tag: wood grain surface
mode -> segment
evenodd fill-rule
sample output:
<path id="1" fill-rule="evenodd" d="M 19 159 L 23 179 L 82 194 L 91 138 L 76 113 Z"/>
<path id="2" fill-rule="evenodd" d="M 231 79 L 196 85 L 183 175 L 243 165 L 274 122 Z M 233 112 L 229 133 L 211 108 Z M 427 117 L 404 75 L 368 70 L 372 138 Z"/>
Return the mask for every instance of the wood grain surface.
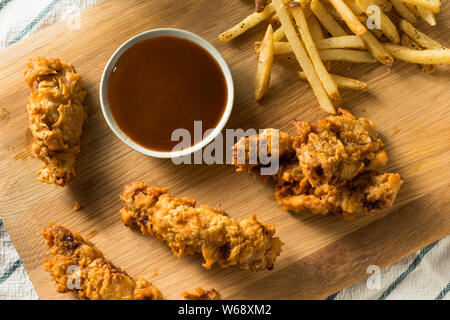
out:
<path id="1" fill-rule="evenodd" d="M 376 217 L 363 217 L 350 222 L 331 216 L 316 216 L 307 212 L 297 215 L 282 211 L 276 203 L 270 183 L 265 184 L 245 174 L 238 174 L 230 165 L 174 165 L 171 160 L 153 159 L 137 153 L 119 141 L 108 127 L 101 113 L 98 92 L 101 75 L 108 59 L 118 46 L 133 35 L 152 28 L 167 27 L 182 28 L 198 34 L 211 42 L 223 55 L 229 65 L 235 81 L 236 96 L 234 108 L 226 128 L 258 128 L 275 127 L 293 133 L 292 118 L 312 121 L 327 117 L 319 108 L 309 85 L 296 79 L 297 66 L 292 57 L 282 57 L 275 62 L 271 86 L 265 98 L 259 103 L 253 102 L 253 80 L 257 61 L 252 51 L 253 42 L 262 39 L 264 25 L 227 44 L 219 43 L 217 35 L 254 10 L 252 1 L 235 0 L 145 1 L 106 1 L 81 13 L 81 29 L 71 30 L 65 22 L 58 23 L 0 52 L 0 214 L 41 299 L 75 298 L 72 294 L 58 295 L 48 274 L 43 270 L 43 260 L 48 254 L 39 230 L 49 221 L 64 225 L 89 237 L 104 253 L 106 257 L 135 277 L 145 277 L 157 285 L 167 299 L 179 299 L 182 291 L 199 287 L 218 289 L 224 299 L 321 299 L 367 276 L 367 266 L 374 264 L 382 268 L 427 245 L 450 234 L 449 202 L 450 117 L 449 66 L 440 66 L 433 75 L 425 74 L 418 66 L 397 62 L 391 69 L 381 65 L 350 65 L 335 63 L 334 72 L 365 80 L 370 86 L 370 92 L 343 92 L 345 107 L 355 114 L 373 119 L 384 140 L 390 160 L 386 171 L 399 172 L 405 180 L 394 208 Z M 121 206 L 119 196 L 124 185 L 139 178 L 154 186 L 167 186 L 174 196 L 188 196 L 210 206 L 219 206 L 235 219 L 255 213 L 260 220 L 277 226 L 277 235 L 286 243 L 273 271 L 251 272 L 234 268 L 205 270 L 198 255 L 176 259 L 165 244 L 130 230 L 121 223 L 118 212 Z M 76 178 L 65 188 L 38 183 L 36 173 L 41 164 L 30 156 L 31 138 L 26 111 L 26 102 L 29 91 L 24 82 L 23 74 L 27 60 L 38 55 L 64 59 L 74 64 L 81 75 L 88 93 L 86 102 L 89 116 L 82 139 L 82 150 L 78 157 Z M 418 27 L 437 40 L 449 46 L 450 8 L 447 2 L 438 17 L 438 26 L 431 28 L 422 23 Z M 77 213 L 72 209 L 76 200 L 83 207 Z"/>

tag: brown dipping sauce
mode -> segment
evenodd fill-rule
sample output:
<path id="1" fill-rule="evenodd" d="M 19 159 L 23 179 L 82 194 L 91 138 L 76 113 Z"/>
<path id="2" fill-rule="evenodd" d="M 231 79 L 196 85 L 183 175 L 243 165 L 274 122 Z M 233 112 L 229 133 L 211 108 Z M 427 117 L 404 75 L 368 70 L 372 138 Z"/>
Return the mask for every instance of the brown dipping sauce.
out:
<path id="1" fill-rule="evenodd" d="M 171 141 L 172 132 L 180 127 L 189 130 L 191 134 L 191 144 L 194 144 L 194 121 L 201 120 L 203 132 L 218 125 L 227 105 L 227 86 L 224 74 L 216 60 L 204 49 L 192 41 L 181 38 L 169 36 L 159 36 L 144 40 L 135 44 L 122 54 L 110 75 L 107 90 L 108 101 L 113 118 L 122 131 L 135 142 L 148 149 L 159 151 L 171 151 L 178 141 Z"/>

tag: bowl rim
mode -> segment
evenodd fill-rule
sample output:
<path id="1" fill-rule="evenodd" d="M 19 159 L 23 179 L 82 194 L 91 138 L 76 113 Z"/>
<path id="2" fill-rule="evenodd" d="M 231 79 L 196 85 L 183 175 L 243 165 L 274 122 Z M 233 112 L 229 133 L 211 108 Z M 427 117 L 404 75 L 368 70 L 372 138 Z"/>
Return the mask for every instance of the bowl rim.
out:
<path id="1" fill-rule="evenodd" d="M 148 156 L 159 158 L 175 158 L 188 155 L 200 150 L 215 139 L 221 133 L 229 118 L 233 107 L 234 99 L 234 84 L 231 72 L 224 58 L 214 46 L 206 40 L 198 35 L 185 30 L 173 28 L 158 28 L 148 30 L 138 34 L 130 38 L 119 46 L 109 59 L 104 69 L 101 79 L 99 92 L 101 108 L 105 119 L 110 128 L 121 141 L 133 149 Z M 112 115 L 107 97 L 107 86 L 110 75 L 118 60 L 122 55 L 126 51 L 135 44 L 143 40 L 158 36 L 170 36 L 177 37 L 189 40 L 195 43 L 207 51 L 214 59 L 218 64 L 225 78 L 227 89 L 227 104 L 224 112 L 218 124 L 206 138 L 188 148 L 177 151 L 157 151 L 145 148 L 134 141 L 125 134 L 116 123 Z"/>

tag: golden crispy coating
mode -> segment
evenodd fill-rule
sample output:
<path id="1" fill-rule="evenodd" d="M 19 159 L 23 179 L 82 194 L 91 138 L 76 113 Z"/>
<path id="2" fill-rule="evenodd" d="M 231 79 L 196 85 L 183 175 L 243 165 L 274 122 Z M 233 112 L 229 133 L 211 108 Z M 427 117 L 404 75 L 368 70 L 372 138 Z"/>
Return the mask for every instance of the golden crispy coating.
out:
<path id="1" fill-rule="evenodd" d="M 194 290 L 182 292 L 181 296 L 182 295 L 184 299 L 189 300 L 219 300 L 220 296 L 218 292 L 214 289 L 213 289 L 206 291 L 201 288 L 197 288 Z"/>
<path id="2" fill-rule="evenodd" d="M 237 171 L 243 171 L 257 174 L 259 173 L 255 170 L 262 166 L 257 156 L 263 154 L 268 156 L 277 156 L 281 159 L 290 158 L 295 155 L 295 150 L 293 144 L 294 138 L 288 134 L 274 129 L 266 129 L 260 134 L 243 138 L 238 141 L 234 147 L 234 151 L 233 164 L 238 167 Z"/>
<path id="3" fill-rule="evenodd" d="M 278 202 L 284 210 L 288 211 L 299 212 L 308 210 L 316 214 L 324 214 L 333 213 L 348 220 L 354 219 L 355 215 L 363 213 L 374 214 L 383 209 L 391 207 L 403 182 L 399 174 L 386 173 L 382 174 L 375 171 L 366 171 L 355 178 L 346 182 L 328 183 L 313 187 L 306 178 L 283 184 L 279 179 L 279 185 L 276 186 L 275 196 Z"/>
<path id="4" fill-rule="evenodd" d="M 313 186 L 315 186 L 330 182 L 334 177 L 339 181 L 344 181 L 351 180 L 363 171 L 379 168 L 385 166 L 387 162 L 387 156 L 385 152 L 383 143 L 376 132 L 374 123 L 364 118 L 356 118 L 347 111 L 339 109 L 342 115 L 336 116 L 330 116 L 327 118 L 311 124 L 307 122 L 295 122 L 298 135 L 296 142 L 297 154 L 303 172 Z"/>
<path id="5" fill-rule="evenodd" d="M 280 166 L 277 174 L 273 176 L 275 183 L 275 197 L 282 208 L 287 211 L 299 212 L 308 210 L 316 214 L 324 214 L 333 213 L 348 219 L 353 219 L 355 215 L 361 213 L 374 214 L 383 209 L 391 207 L 403 182 L 399 174 L 387 173 L 379 173 L 372 169 L 384 166 L 387 162 L 387 157 L 382 142 L 375 131 L 375 125 L 370 121 L 363 118 L 357 119 L 346 111 L 340 109 L 341 116 L 331 116 L 314 124 L 294 121 L 299 136 L 284 140 L 292 141 L 297 157 L 290 152 L 285 154 L 280 160 Z M 246 140 L 249 141 L 259 139 L 255 135 Z M 251 168 L 253 172 L 258 169 L 259 163 Z M 236 171 L 242 171 L 242 164 Z M 245 143 L 243 138 L 239 143 Z M 246 153 L 251 149 L 247 148 Z"/>
<path id="6" fill-rule="evenodd" d="M 278 237 L 272 237 L 275 233 L 275 228 L 269 225 L 258 222 L 254 214 L 246 219 L 235 220 L 229 217 L 221 210 L 214 209 L 203 205 L 196 208 L 196 201 L 188 198 L 173 198 L 167 192 L 167 188 L 155 188 L 149 187 L 142 181 L 132 183 L 126 186 L 121 198 L 125 205 L 120 212 L 122 220 L 126 226 L 139 228 L 142 233 L 150 235 L 167 243 L 178 258 L 196 253 L 201 253 L 205 261 L 203 266 L 209 270 L 216 262 L 222 268 L 236 265 L 243 269 L 257 270 L 266 269 L 272 269 L 276 257 L 280 254 L 282 243 Z"/>
<path id="7" fill-rule="evenodd" d="M 74 165 L 76 156 L 80 151 L 80 138 L 82 131 L 82 126 L 87 116 L 83 103 L 86 93 L 82 88 L 82 83 L 79 75 L 71 64 L 63 62 L 58 59 L 48 60 L 44 58 L 36 58 L 29 61 L 25 73 L 25 80 L 32 92 L 28 100 L 27 110 L 29 117 L 29 124 L 34 137 L 32 150 L 43 163 L 40 171 L 38 180 L 42 182 L 53 183 L 59 186 L 64 186 L 75 174 Z"/>
<path id="8" fill-rule="evenodd" d="M 46 241 L 50 252 L 53 256 L 44 261 L 45 268 L 50 274 L 52 278 L 56 283 L 56 290 L 60 293 L 65 293 L 71 291 L 76 292 L 81 299 L 96 300 L 153 300 L 162 299 L 161 292 L 153 285 L 148 281 L 144 279 L 133 279 L 124 271 L 116 267 L 110 262 L 104 258 L 102 253 L 89 241 L 78 233 L 69 230 L 61 226 L 49 222 L 50 228 L 47 230 L 43 229 L 42 234 Z"/>

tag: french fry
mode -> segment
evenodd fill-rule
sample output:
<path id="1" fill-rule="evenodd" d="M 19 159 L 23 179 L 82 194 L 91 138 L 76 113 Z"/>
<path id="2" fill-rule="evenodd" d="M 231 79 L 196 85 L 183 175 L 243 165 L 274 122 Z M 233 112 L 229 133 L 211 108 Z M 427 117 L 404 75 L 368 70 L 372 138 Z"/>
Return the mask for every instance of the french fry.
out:
<path id="1" fill-rule="evenodd" d="M 372 29 L 374 30 L 369 30 L 378 40 L 382 40 L 383 36 L 383 32 L 382 34 L 381 30 L 377 29 Z"/>
<path id="2" fill-rule="evenodd" d="M 340 61 L 356 63 L 376 63 L 376 59 L 373 58 L 369 53 L 365 51 L 361 51 L 345 49 L 327 49 L 323 50 L 319 50 L 319 54 L 322 60 L 327 61 Z"/>
<path id="3" fill-rule="evenodd" d="M 292 14 L 298 27 L 301 38 L 305 45 L 308 54 L 312 62 L 318 76 L 325 90 L 330 98 L 337 104 L 341 104 L 342 100 L 337 86 L 333 79 L 329 74 L 320 57 L 317 49 L 310 33 L 309 29 L 304 12 L 300 4 L 291 7 Z"/>
<path id="4" fill-rule="evenodd" d="M 389 12 L 392 8 L 392 3 L 388 0 L 373 0 L 374 3 L 372 4 L 379 6 L 383 12 Z"/>
<path id="5" fill-rule="evenodd" d="M 312 0 L 311 3 L 310 8 L 313 13 L 321 23 L 328 32 L 334 37 L 343 36 L 348 34 L 339 24 L 334 18 L 326 9 L 322 3 L 318 0 Z"/>
<path id="6" fill-rule="evenodd" d="M 278 41 L 282 40 L 285 36 L 283 29 L 282 30 L 281 25 L 276 31 L 275 29 L 274 36 L 274 41 Z"/>
<path id="7" fill-rule="evenodd" d="M 317 49 L 360 49 L 364 50 L 366 48 L 364 42 L 358 36 L 354 35 L 346 35 L 348 36 L 334 37 L 318 40 L 315 42 Z"/>
<path id="8" fill-rule="evenodd" d="M 421 47 L 417 44 L 409 37 L 404 33 L 403 33 L 401 37 L 401 42 L 402 46 L 410 48 L 410 49 L 421 50 Z M 436 67 L 436 65 L 429 65 L 421 64 L 422 68 L 429 74 L 433 73 L 435 71 Z"/>
<path id="9" fill-rule="evenodd" d="M 256 75 L 255 80 L 255 100 L 259 101 L 267 90 L 269 85 L 271 72 L 274 56 L 274 48 L 273 29 L 271 24 L 269 24 L 264 38 L 261 44 L 258 62 L 258 66 Z"/>
<path id="10" fill-rule="evenodd" d="M 368 90 L 369 86 L 365 82 L 358 80 L 346 77 L 344 77 L 334 74 L 330 74 L 333 78 L 339 88 L 357 90 Z M 303 72 L 299 71 L 298 74 L 299 78 L 303 80 L 306 80 L 306 76 Z"/>
<path id="11" fill-rule="evenodd" d="M 428 49 L 445 49 L 445 46 L 434 40 L 418 30 L 406 20 L 402 19 L 399 23 L 399 25 L 400 29 L 421 46 Z"/>
<path id="12" fill-rule="evenodd" d="M 312 88 L 319 102 L 319 104 L 324 111 L 334 114 L 336 111 L 319 78 L 310 59 L 307 54 L 301 41 L 298 37 L 289 15 L 288 11 L 281 0 L 273 0 L 272 3 L 275 7 L 277 13 L 279 17 L 282 27 L 296 57 L 300 66 L 305 73 L 306 77 Z"/>
<path id="13" fill-rule="evenodd" d="M 335 8 L 331 6 L 328 2 L 324 1 L 322 2 L 327 11 L 332 15 L 334 19 L 340 23 L 343 22 L 342 18 L 339 14 L 335 9 Z"/>
<path id="14" fill-rule="evenodd" d="M 319 40 L 324 39 L 325 36 L 321 26 L 319 22 L 315 16 L 309 8 L 310 14 L 306 19 L 307 19 L 307 23 L 312 37 L 314 41 L 315 42 Z M 331 61 L 325 61 L 325 66 L 329 72 L 330 68 L 331 70 Z M 302 5 L 308 6 L 308 9 L 310 4 L 310 0 L 301 0 Z M 303 2 L 308 2 L 305 4 L 303 4 Z"/>
<path id="15" fill-rule="evenodd" d="M 364 14 L 364 11 L 358 6 L 354 0 L 344 0 L 345 4 L 352 10 L 354 14 L 358 16 Z"/>
<path id="16" fill-rule="evenodd" d="M 263 11 L 259 12 L 254 12 L 247 17 L 238 24 L 226 31 L 219 35 L 219 40 L 223 42 L 227 42 L 237 37 L 270 17 L 275 11 L 273 4 L 268 4 Z"/>
<path id="17" fill-rule="evenodd" d="M 401 2 L 406 3 L 413 5 L 417 7 L 421 7 L 429 10 L 434 13 L 438 13 L 440 11 L 441 1 L 439 0 L 400 0 Z"/>
<path id="18" fill-rule="evenodd" d="M 423 64 L 450 64 L 450 49 L 434 49 L 416 50 L 393 44 L 389 43 L 385 43 L 384 46 L 396 59 L 412 63 Z"/>
<path id="19" fill-rule="evenodd" d="M 415 15 L 405 4 L 398 0 L 390 0 L 393 6 L 399 15 L 403 18 L 409 22 L 413 24 L 417 23 L 417 19 Z"/>
<path id="20" fill-rule="evenodd" d="M 434 13 L 427 9 L 421 7 L 417 7 L 418 13 L 421 18 L 430 25 L 433 26 L 437 25 L 436 24 L 436 20 L 434 14 Z"/>
<path id="21" fill-rule="evenodd" d="M 405 7 L 406 5 L 408 9 L 417 17 L 419 17 L 418 11 L 416 6 L 413 5 L 409 3 L 404 3 Z"/>
<path id="22" fill-rule="evenodd" d="M 286 42 L 282 41 L 283 42 L 274 42 L 274 55 L 282 55 L 289 54 L 293 53 L 292 49 L 289 43 L 290 42 Z M 254 46 L 254 50 L 256 54 L 260 54 L 261 42 L 255 42 Z"/>
<path id="23" fill-rule="evenodd" d="M 393 43 L 398 44 L 400 43 L 400 37 L 397 30 L 396 26 L 394 24 L 386 14 L 382 11 L 380 11 L 380 26 L 381 30 L 386 37 Z M 368 10 L 370 6 L 377 5 L 375 0 L 356 0 L 356 2 L 360 7 L 363 10 L 367 13 L 367 9 Z"/>
<path id="24" fill-rule="evenodd" d="M 344 0 L 330 0 L 331 3 L 336 9 L 340 14 L 352 32 L 361 37 L 365 44 L 370 54 L 376 59 L 382 63 L 389 66 L 393 64 L 393 57 L 386 50 L 383 46 L 376 38 L 373 34 L 369 32 L 365 26 L 361 23 L 355 15 L 343 1 Z"/>
<path id="25" fill-rule="evenodd" d="M 319 40 L 324 39 L 324 34 L 319 22 L 318 21 L 316 17 L 312 14 L 308 17 L 307 16 L 307 21 L 311 35 L 314 41 L 316 42 Z"/>
<path id="26" fill-rule="evenodd" d="M 374 63 L 377 61 L 370 54 L 365 51 L 354 50 L 344 49 L 319 49 L 318 51 L 320 58 L 324 61 L 338 61 L 358 63 Z M 289 42 L 274 42 L 274 55 L 282 55 L 294 53 Z M 256 42 L 254 45 L 254 49 L 257 54 L 260 52 L 261 42 Z"/>

